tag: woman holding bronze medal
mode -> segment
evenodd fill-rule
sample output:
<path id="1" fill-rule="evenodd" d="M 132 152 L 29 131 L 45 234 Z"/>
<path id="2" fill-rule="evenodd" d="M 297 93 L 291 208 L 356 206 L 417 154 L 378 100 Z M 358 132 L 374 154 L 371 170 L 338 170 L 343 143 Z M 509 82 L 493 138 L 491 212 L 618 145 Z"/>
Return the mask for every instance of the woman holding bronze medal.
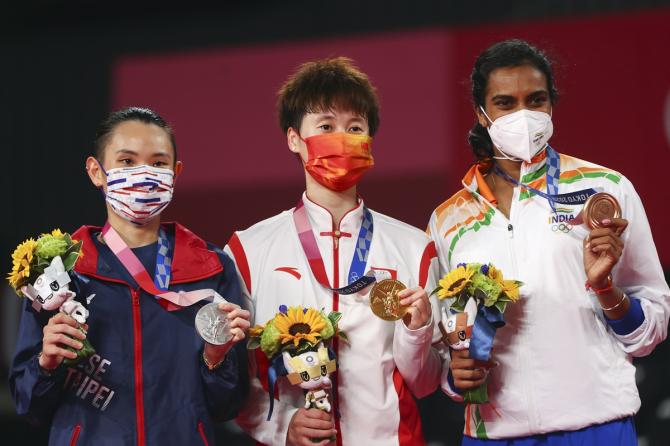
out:
<path id="1" fill-rule="evenodd" d="M 618 172 L 555 151 L 548 143 L 553 131 L 552 114 L 557 97 L 551 65 L 543 53 L 522 40 L 509 40 L 492 45 L 478 57 L 471 75 L 476 122 L 468 137 L 477 161 L 463 180 L 464 188 L 436 209 L 430 221 L 430 233 L 436 244 L 443 274 L 467 262 L 491 263 L 522 283 L 520 299 L 505 312 L 506 325 L 496 332 L 490 363 L 475 363 L 467 349 L 452 351 L 444 366 L 442 389 L 454 399 L 461 402 L 463 393 L 487 382 L 489 403 L 465 405 L 464 445 L 632 445 L 637 443 L 633 418 L 640 406 L 631 357 L 648 355 L 666 336 L 670 306 L 670 291 L 665 281 L 643 206 L 631 183 Z"/>
<path id="2" fill-rule="evenodd" d="M 213 418 L 234 418 L 248 387 L 246 351 L 242 342 L 249 324 L 249 312 L 240 308 L 240 292 L 232 261 L 220 250 L 177 223 L 161 223 L 160 213 L 171 201 L 175 180 L 182 168 L 170 126 L 152 110 L 132 107 L 112 113 L 101 125 L 96 136 L 93 155 L 88 158 L 85 166 L 92 183 L 102 192 L 99 205 L 106 201 L 107 222 L 103 227 L 83 226 L 71 236 L 83 246 L 68 285 L 87 308 L 87 335 L 97 352 L 77 365 L 62 362 L 77 358 L 73 350 L 82 349 L 83 332 L 77 331 L 78 321 L 64 313 L 37 312 L 25 303 L 9 382 L 19 413 L 38 423 L 51 423 L 49 444 L 143 445 L 148 444 L 210 444 L 214 441 Z"/>

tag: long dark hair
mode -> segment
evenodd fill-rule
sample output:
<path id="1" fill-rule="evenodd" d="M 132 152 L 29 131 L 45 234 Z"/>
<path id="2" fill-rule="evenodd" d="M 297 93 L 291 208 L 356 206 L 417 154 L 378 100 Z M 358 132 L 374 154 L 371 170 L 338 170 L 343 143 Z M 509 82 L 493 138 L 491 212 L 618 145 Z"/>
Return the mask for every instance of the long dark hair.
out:
<path id="1" fill-rule="evenodd" d="M 552 105 L 558 101 L 558 92 L 555 86 L 553 73 L 550 61 L 543 52 L 525 41 L 518 39 L 512 39 L 495 43 L 480 54 L 475 62 L 471 76 L 472 96 L 475 107 L 484 107 L 486 91 L 490 73 L 498 68 L 528 65 L 533 66 L 544 74 L 547 80 L 547 86 Z M 468 135 L 468 141 L 477 160 L 487 159 L 493 157 L 493 144 L 486 129 L 477 120 Z"/>

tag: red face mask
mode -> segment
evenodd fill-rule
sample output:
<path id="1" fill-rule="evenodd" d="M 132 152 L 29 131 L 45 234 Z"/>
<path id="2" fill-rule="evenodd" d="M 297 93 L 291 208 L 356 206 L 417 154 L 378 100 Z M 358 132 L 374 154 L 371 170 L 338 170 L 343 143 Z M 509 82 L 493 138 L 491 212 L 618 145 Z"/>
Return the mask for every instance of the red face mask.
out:
<path id="1" fill-rule="evenodd" d="M 304 167 L 318 183 L 334 191 L 340 192 L 348 189 L 357 184 L 365 172 L 375 164 L 371 152 L 371 137 L 366 135 L 343 133 L 329 133 L 309 137 L 304 140 L 307 146 L 308 159 Z"/>

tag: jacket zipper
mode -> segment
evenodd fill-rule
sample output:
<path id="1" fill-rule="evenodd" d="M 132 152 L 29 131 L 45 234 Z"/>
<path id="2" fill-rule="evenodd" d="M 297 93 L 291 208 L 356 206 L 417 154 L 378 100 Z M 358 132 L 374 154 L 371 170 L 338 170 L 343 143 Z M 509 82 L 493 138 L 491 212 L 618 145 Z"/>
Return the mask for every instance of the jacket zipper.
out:
<path id="1" fill-rule="evenodd" d="M 140 303 L 139 299 L 140 295 L 139 289 L 131 289 L 133 321 L 134 345 L 134 367 L 135 389 L 136 422 L 137 426 L 137 446 L 145 446 L 144 416 L 143 397 L 143 382 L 142 359 L 142 339 L 141 322 Z"/>
<path id="2" fill-rule="evenodd" d="M 531 378 L 532 373 L 531 366 L 531 362 L 524 348 L 519 353 L 523 369 L 527 378 L 523 380 L 525 384 L 525 395 L 527 403 L 529 416 L 528 420 L 531 430 L 537 430 L 540 425 L 537 414 L 535 402 L 535 397 L 533 389 L 533 381 Z M 514 225 L 515 221 L 513 217 L 517 212 L 515 209 L 518 203 L 520 191 L 520 186 L 514 188 L 510 209 L 508 225 L 508 249 L 512 268 L 511 277 L 519 277 L 519 270 L 516 258 L 514 244 Z M 525 340 L 524 344 L 528 345 L 529 336 L 526 330 L 521 334 Z"/>
<path id="3" fill-rule="evenodd" d="M 339 288 L 339 234 L 340 236 L 339 223 L 337 228 L 333 228 L 333 232 L 337 235 L 333 239 L 333 288 Z M 336 446 L 342 446 L 341 430 L 339 417 L 335 416 L 339 411 L 339 400 L 338 395 L 333 392 L 333 405 L 334 409 L 331 413 L 334 418 L 335 423 L 335 427 L 338 432 L 336 436 Z M 333 311 L 339 311 L 339 294 L 333 291 Z M 339 341 L 336 335 L 333 339 L 333 348 L 336 356 L 339 356 Z M 336 373 L 335 380 L 339 380 L 339 373 Z M 333 388 L 337 389 L 338 385 Z"/>
<path id="4" fill-rule="evenodd" d="M 202 421 L 198 421 L 198 426 L 197 424 L 198 431 L 200 435 L 205 446 L 209 446 L 204 430 L 204 425 Z"/>
<path id="5" fill-rule="evenodd" d="M 105 281 L 127 285 L 131 293 L 132 301 L 134 349 L 134 369 L 135 391 L 136 422 L 137 438 L 137 446 L 145 446 L 143 393 L 142 358 L 142 338 L 141 323 L 140 304 L 139 300 L 140 294 L 140 288 L 134 289 L 131 285 L 124 281 L 102 276 L 92 273 L 82 273 L 85 275 Z"/>
<path id="6" fill-rule="evenodd" d="M 81 425 L 77 423 L 74 428 L 72 434 L 70 442 L 70 446 L 76 446 L 81 429 Z"/>
<path id="7" fill-rule="evenodd" d="M 333 288 L 339 288 L 339 245 L 337 237 L 333 237 Z M 333 311 L 339 311 L 339 295 L 335 292 L 333 292 Z"/>

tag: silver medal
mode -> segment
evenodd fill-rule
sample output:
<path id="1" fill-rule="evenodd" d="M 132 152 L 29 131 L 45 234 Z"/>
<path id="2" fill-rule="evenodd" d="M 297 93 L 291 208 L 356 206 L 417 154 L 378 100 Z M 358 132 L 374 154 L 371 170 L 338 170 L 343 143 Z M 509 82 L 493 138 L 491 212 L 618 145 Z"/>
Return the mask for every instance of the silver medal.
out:
<path id="1" fill-rule="evenodd" d="M 232 337 L 230 332 L 229 321 L 227 318 L 228 313 L 220 310 L 217 303 L 210 303 L 203 306 L 197 313 L 195 319 L 195 323 L 196 329 L 200 336 L 207 342 L 214 345 L 222 345 L 228 342 Z"/>

